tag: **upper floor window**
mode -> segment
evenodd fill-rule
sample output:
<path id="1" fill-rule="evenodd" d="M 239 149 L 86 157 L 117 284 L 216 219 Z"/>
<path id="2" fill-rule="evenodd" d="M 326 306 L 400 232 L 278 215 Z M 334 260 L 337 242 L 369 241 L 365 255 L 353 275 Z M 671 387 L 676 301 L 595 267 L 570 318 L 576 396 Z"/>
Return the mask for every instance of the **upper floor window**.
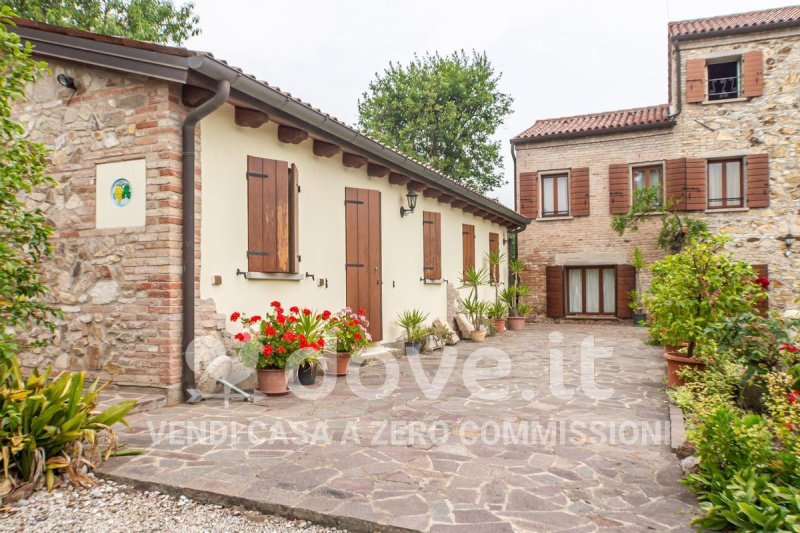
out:
<path id="1" fill-rule="evenodd" d="M 650 165 L 634 166 L 631 170 L 632 174 L 634 197 L 638 192 L 648 188 L 652 188 L 658 192 L 658 205 L 660 205 L 662 200 L 662 194 L 663 182 L 662 178 L 663 170 L 662 165 Z"/>
<path id="2" fill-rule="evenodd" d="M 542 194 L 542 217 L 548 217 L 569 216 L 569 174 L 564 174 L 550 174 L 541 176 Z"/>
<path id="3" fill-rule="evenodd" d="M 740 94 L 740 59 L 715 62 L 708 62 L 707 67 L 708 93 L 708 100 L 711 101 L 739 98 Z"/>
<path id="4" fill-rule="evenodd" d="M 708 162 L 708 208 L 735 208 L 744 206 L 743 190 L 742 159 L 713 160 Z"/>

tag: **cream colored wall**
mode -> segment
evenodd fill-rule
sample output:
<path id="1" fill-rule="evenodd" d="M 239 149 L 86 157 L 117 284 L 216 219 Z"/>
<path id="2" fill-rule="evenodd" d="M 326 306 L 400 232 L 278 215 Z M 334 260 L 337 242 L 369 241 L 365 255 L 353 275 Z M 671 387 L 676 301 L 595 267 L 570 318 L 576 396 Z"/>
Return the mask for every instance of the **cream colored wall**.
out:
<path id="1" fill-rule="evenodd" d="M 202 190 L 200 298 L 214 300 L 218 312 L 228 315 L 236 310 L 253 314 L 265 312 L 271 300 L 319 309 L 337 310 L 345 305 L 345 220 L 344 197 L 345 186 L 380 190 L 382 217 L 383 316 L 384 343 L 399 339 L 402 331 L 392 323 L 398 312 L 415 307 L 429 313 L 431 318 L 447 316 L 446 284 L 426 285 L 419 281 L 423 265 L 422 210 L 442 213 L 442 276 L 452 283 L 459 284 L 462 262 L 461 223 L 474 224 L 476 235 L 476 263 L 485 262 L 489 232 L 498 232 L 503 239 L 507 234 L 505 229 L 420 195 L 415 212 L 401 219 L 398 208 L 405 205 L 406 187 L 389 185 L 387 178 L 368 178 L 365 169 L 343 168 L 340 155 L 329 159 L 314 156 L 310 139 L 294 146 L 277 141 L 277 126 L 271 122 L 258 129 L 237 127 L 234 123 L 232 106 L 225 106 L 208 117 L 201 124 L 201 148 Z M 299 175 L 299 238 L 300 270 L 328 280 L 328 287 L 319 287 L 313 280 L 247 280 L 235 274 L 237 269 L 245 270 L 247 266 L 247 202 L 246 161 L 248 155 L 283 160 L 296 164 Z M 493 288 L 484 287 L 481 294 L 484 299 L 493 298 Z M 212 286 L 212 275 L 222 275 L 222 285 Z M 505 263 L 501 269 L 501 282 L 506 280 Z"/>

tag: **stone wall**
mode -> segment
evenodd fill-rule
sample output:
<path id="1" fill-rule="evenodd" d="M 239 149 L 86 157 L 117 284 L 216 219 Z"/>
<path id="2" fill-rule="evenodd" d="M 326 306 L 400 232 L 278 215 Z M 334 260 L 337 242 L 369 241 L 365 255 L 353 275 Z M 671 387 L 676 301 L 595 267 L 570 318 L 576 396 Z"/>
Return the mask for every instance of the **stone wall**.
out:
<path id="1" fill-rule="evenodd" d="M 722 39 L 697 41 L 682 45 L 682 59 L 712 55 L 729 51 L 733 54 L 760 48 L 764 54 L 764 94 L 751 100 L 705 104 L 684 104 L 675 127 L 631 133 L 598 135 L 568 140 L 517 145 L 517 173 L 585 166 L 590 168 L 590 216 L 563 220 L 534 221 L 519 237 L 519 256 L 530 268 L 523 278 L 534 288 L 530 301 L 538 313 L 544 313 L 545 293 L 544 266 L 555 264 L 558 254 L 569 254 L 573 257 L 630 257 L 633 247 L 640 246 L 648 263 L 664 255 L 654 244 L 661 225 L 656 221 L 645 224 L 639 232 L 628 232 L 620 238 L 610 227 L 608 176 L 608 164 L 650 162 L 680 157 L 727 157 L 769 152 L 770 159 L 770 207 L 726 212 L 695 212 L 695 216 L 705 219 L 714 232 L 724 231 L 732 237 L 730 248 L 737 258 L 756 264 L 768 263 L 773 284 L 770 291 L 770 306 L 780 310 L 797 308 L 800 295 L 800 264 L 796 249 L 786 258 L 782 237 L 790 230 L 795 235 L 800 234 L 800 175 L 797 157 L 800 142 L 796 137 L 800 124 L 797 112 L 800 90 L 800 37 L 790 32 L 771 32 Z M 642 277 L 645 285 L 650 281 L 646 271 Z"/>
<path id="2" fill-rule="evenodd" d="M 52 150 L 50 172 L 58 181 L 57 187 L 29 195 L 30 204 L 41 207 L 54 225 L 54 258 L 47 265 L 46 276 L 53 298 L 65 315 L 58 323 L 55 341 L 50 347 L 23 355 L 23 365 L 30 367 L 52 363 L 56 369 L 79 369 L 103 379 L 113 378 L 116 384 L 160 389 L 176 400 L 180 379 L 181 277 L 181 125 L 185 114 L 178 87 L 150 79 L 58 61 L 50 61 L 51 73 L 44 75 L 28 89 L 28 101 L 18 104 L 15 116 L 25 122 L 33 140 L 45 143 Z M 146 227 L 95 229 L 95 164 L 143 158 L 146 162 Z M 73 76 L 79 89 L 74 96 L 54 79 L 61 72 Z"/>

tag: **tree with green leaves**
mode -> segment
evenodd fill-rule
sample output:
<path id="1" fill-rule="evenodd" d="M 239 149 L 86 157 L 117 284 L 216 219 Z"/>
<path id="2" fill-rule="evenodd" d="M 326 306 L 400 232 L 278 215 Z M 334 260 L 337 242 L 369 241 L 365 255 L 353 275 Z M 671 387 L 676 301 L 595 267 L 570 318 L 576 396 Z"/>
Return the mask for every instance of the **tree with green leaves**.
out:
<path id="1" fill-rule="evenodd" d="M 611 228 L 620 235 L 624 234 L 626 230 L 637 231 L 641 222 L 657 217 L 661 219 L 662 228 L 659 234 L 657 243 L 659 247 L 666 251 L 676 253 L 681 251 L 683 247 L 694 240 L 701 240 L 708 236 L 708 228 L 705 222 L 687 215 L 681 215 L 674 207 L 676 202 L 668 200 L 663 202 L 660 187 L 652 186 L 635 191 L 633 203 L 628 213 L 614 216 L 611 223 Z"/>
<path id="2" fill-rule="evenodd" d="M 52 231 L 40 209 L 29 209 L 25 202 L 26 195 L 38 188 L 55 185 L 55 181 L 46 174 L 47 154 L 45 147 L 28 139 L 23 125 L 12 118 L 12 107 L 14 102 L 24 97 L 27 84 L 33 82 L 36 76 L 46 68 L 45 64 L 31 59 L 32 48 L 29 42 L 22 43 L 20 37 L 7 29 L 11 12 L 7 6 L 0 6 L 0 70 L 3 74 L 0 82 L 0 367 L 23 348 L 14 331 L 30 330 L 32 325 L 52 331 L 54 327 L 52 320 L 59 313 L 45 301 L 47 290 L 40 278 L 42 264 L 50 252 L 49 238 Z"/>
<path id="3" fill-rule="evenodd" d="M 475 191 L 485 193 L 503 184 L 502 161 L 499 141 L 493 139 L 494 134 L 511 110 L 512 98 L 498 89 L 501 74 L 496 74 L 485 53 L 474 52 L 467 54 L 464 50 L 443 57 L 437 53 L 415 58 L 407 65 L 393 63 L 373 80 L 358 103 L 360 128 L 368 135 L 398 150 L 423 161 Z"/>
<path id="4" fill-rule="evenodd" d="M 57 25 L 72 27 L 107 35 L 119 36 L 165 44 L 182 44 L 187 38 L 200 34 L 199 18 L 194 12 L 194 4 L 190 2 L 177 6 L 170 0 L 0 0 L 0 5 L 6 5 L 21 17 Z"/>

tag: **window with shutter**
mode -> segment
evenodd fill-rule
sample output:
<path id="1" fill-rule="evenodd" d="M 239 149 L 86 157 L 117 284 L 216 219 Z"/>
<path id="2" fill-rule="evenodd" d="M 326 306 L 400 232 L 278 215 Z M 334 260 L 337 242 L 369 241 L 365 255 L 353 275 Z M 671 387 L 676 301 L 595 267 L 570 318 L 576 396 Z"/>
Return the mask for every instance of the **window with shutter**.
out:
<path id="1" fill-rule="evenodd" d="M 679 158 L 667 161 L 665 167 L 666 172 L 665 181 L 667 198 L 671 205 L 673 210 L 684 211 L 702 210 L 706 209 L 706 192 L 707 188 L 706 179 L 706 159 Z"/>
<path id="2" fill-rule="evenodd" d="M 720 208 L 731 208 L 742 207 L 744 203 L 743 178 L 742 171 L 742 161 L 739 157 L 734 159 L 708 161 L 708 205 L 709 209 Z"/>
<path id="3" fill-rule="evenodd" d="M 633 318 L 632 310 L 630 306 L 630 294 L 635 288 L 635 270 L 633 266 L 625 264 L 617 265 L 617 281 L 616 285 L 617 289 L 616 298 L 616 313 L 618 318 Z"/>
<path id="4" fill-rule="evenodd" d="M 542 204 L 542 210 L 541 215 L 543 218 L 568 216 L 570 213 L 569 190 L 569 175 L 565 173 L 560 174 L 545 174 L 541 176 Z"/>
<path id="5" fill-rule="evenodd" d="M 474 225 L 464 224 L 462 226 L 462 238 L 463 260 L 463 271 L 466 272 L 467 270 L 475 268 L 475 230 Z"/>
<path id="6" fill-rule="evenodd" d="M 763 52 L 759 50 L 744 53 L 742 57 L 743 76 L 743 96 L 748 98 L 752 97 L 761 96 L 763 92 Z"/>
<path id="7" fill-rule="evenodd" d="M 248 212 L 248 271 L 268 273 L 297 273 L 297 184 L 298 172 L 293 164 L 290 170 L 288 162 L 248 156 L 247 176 Z"/>
<path id="8" fill-rule="evenodd" d="M 629 172 L 627 164 L 610 164 L 609 169 L 610 214 L 626 214 L 630 206 L 630 195 Z"/>
<path id="9" fill-rule="evenodd" d="M 685 64 L 686 76 L 686 93 L 685 95 L 687 103 L 699 103 L 704 101 L 705 97 L 705 85 L 706 63 L 705 59 L 687 59 Z"/>
<path id="10" fill-rule="evenodd" d="M 745 161 L 746 166 L 747 200 L 748 207 L 754 208 L 769 207 L 769 157 L 767 153 L 748 155 Z"/>
<path id="11" fill-rule="evenodd" d="M 589 216 L 590 212 L 589 197 L 589 167 L 570 168 L 570 214 L 574 217 Z"/>
<path id="12" fill-rule="evenodd" d="M 441 214 L 437 212 L 433 212 L 423 211 L 423 277 L 427 280 L 438 280 L 442 278 L 441 269 Z"/>
<path id="13" fill-rule="evenodd" d="M 519 177 L 519 210 L 522 215 L 531 219 L 536 219 L 538 216 L 538 207 L 537 203 L 538 195 L 538 176 L 536 172 L 529 172 L 527 173 L 521 173 Z"/>
<path id="14" fill-rule="evenodd" d="M 495 256 L 499 255 L 500 247 L 499 238 L 499 234 L 490 232 L 489 235 L 489 253 Z M 498 283 L 500 279 L 500 264 L 495 264 L 490 266 L 490 281 L 493 283 Z"/>

